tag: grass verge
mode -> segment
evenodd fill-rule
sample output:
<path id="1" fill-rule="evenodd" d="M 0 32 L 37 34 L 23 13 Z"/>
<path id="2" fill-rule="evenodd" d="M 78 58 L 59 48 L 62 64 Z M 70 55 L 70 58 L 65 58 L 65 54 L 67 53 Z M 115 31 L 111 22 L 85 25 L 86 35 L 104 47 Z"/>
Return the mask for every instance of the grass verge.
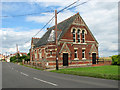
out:
<path id="1" fill-rule="evenodd" d="M 109 65 L 107 66 L 103 66 L 91 67 L 87 67 L 73 68 L 61 69 L 57 71 L 58 70 L 52 70 L 51 72 L 61 73 L 68 74 L 76 75 L 83 76 L 93 77 L 98 78 L 111 79 L 116 80 L 120 80 L 120 75 L 118 73 L 118 66 L 114 65 Z"/>
<path id="2" fill-rule="evenodd" d="M 19 64 L 22 65 L 26 67 L 32 68 L 38 70 L 42 70 L 44 69 L 37 68 L 32 66 L 24 65 L 21 63 Z"/>

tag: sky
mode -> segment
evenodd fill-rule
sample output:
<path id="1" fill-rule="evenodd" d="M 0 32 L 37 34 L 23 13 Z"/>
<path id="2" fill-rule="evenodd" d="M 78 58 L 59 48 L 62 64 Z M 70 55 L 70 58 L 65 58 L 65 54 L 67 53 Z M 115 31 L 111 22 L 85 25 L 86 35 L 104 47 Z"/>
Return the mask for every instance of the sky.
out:
<path id="1" fill-rule="evenodd" d="M 47 30 L 45 29 L 54 25 L 55 21 L 54 18 L 42 31 L 41 29 L 52 17 L 54 15 L 54 11 L 56 8 L 58 12 L 60 10 L 72 3 L 76 1 L 77 0 L 3 0 L 5 1 L 1 1 L 0 10 L 1 13 L 0 22 L 2 22 L 0 26 L 0 43 L 1 41 L 0 48 L 0 53 L 6 54 L 12 54 L 16 52 L 16 44 L 18 44 L 19 51 L 28 53 L 30 48 L 31 42 L 30 42 L 32 37 L 40 30 L 41 30 L 39 34 L 34 37 L 42 37 L 42 36 Z M 99 57 L 106 57 L 119 54 L 118 53 L 118 0 L 88 0 L 89 1 L 88 2 L 84 4 L 70 10 L 65 10 L 62 12 L 58 14 L 58 23 L 62 21 L 79 12 L 79 13 L 95 37 L 99 44 Z M 72 6 L 75 6 L 83 2 L 84 2 L 88 1 L 86 0 L 81 0 Z M 4 17 L 4 16 L 8 16 L 9 17 Z M 22 15 L 24 16 L 19 16 Z"/>

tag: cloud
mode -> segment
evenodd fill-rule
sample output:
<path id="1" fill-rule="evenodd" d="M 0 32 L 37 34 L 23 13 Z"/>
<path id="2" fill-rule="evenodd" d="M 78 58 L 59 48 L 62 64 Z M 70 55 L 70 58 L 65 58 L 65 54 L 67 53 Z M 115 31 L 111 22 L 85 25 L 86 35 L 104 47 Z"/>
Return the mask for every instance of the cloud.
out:
<path id="1" fill-rule="evenodd" d="M 78 12 L 80 12 L 80 14 L 84 20 L 99 43 L 99 55 L 102 56 L 110 56 L 116 54 L 117 54 L 118 50 L 118 16 L 117 18 L 118 12 L 118 3 L 117 5 L 118 0 L 103 0 L 105 1 L 97 0 L 92 0 L 87 3 L 72 10 L 67 10 L 58 14 L 58 23 L 71 16 Z M 7 37 L 6 38 L 3 42 L 3 48 L 7 48 L 10 49 L 9 51 L 16 48 L 14 48 L 16 43 L 24 44 L 19 46 L 19 48 L 22 50 L 28 51 L 30 47 L 30 42 L 29 42 L 25 44 L 24 43 L 24 41 L 29 40 L 33 34 L 34 34 L 39 30 L 33 29 L 35 30 L 25 31 L 21 31 L 20 29 L 18 33 L 16 30 L 16 28 L 7 28 L 3 29 L 3 37 Z M 64 0 L 29 0 L 28 3 L 32 3 L 30 5 L 34 4 L 35 3 L 42 7 L 51 8 L 59 10 L 72 3 L 77 0 L 69 0 L 69 2 Z M 47 23 L 50 18 L 55 14 L 53 13 L 45 13 L 40 16 L 29 16 L 24 19 L 28 22 L 40 23 L 40 25 Z M 51 26 L 54 25 L 54 19 L 53 22 L 52 21 Z M 43 32 L 39 33 L 41 34 L 45 33 Z M 82 2 L 86 1 L 87 0 L 83 0 Z M 37 36 L 41 36 L 43 35 L 39 35 Z M 79 4 L 78 2 L 76 5 Z M 81 2 L 81 0 L 80 0 L 80 4 Z"/>
<path id="2" fill-rule="evenodd" d="M 31 21 L 41 23 L 47 23 L 48 21 L 49 20 L 50 20 L 53 15 L 52 13 L 46 13 L 48 14 L 43 14 L 43 16 L 28 16 L 26 19 L 26 21 Z"/>
<path id="3" fill-rule="evenodd" d="M 36 34 L 37 31 L 38 33 L 39 29 L 27 30 L 24 31 L 20 30 L 19 29 L 19 33 L 16 29 L 17 28 L 1 28 L 1 31 L 4 33 L 2 35 L 4 38 L 2 38 L 2 50 L 3 52 L 2 53 L 8 52 L 9 53 L 15 53 L 16 51 L 16 44 L 18 44 L 19 48 L 20 51 L 29 52 L 30 47 L 30 43 L 32 36 Z M 46 31 L 41 31 L 37 36 L 37 37 L 41 37 L 45 32 Z M 30 41 L 28 42 L 26 44 L 26 41 Z M 7 39 L 4 39 L 5 37 Z"/>

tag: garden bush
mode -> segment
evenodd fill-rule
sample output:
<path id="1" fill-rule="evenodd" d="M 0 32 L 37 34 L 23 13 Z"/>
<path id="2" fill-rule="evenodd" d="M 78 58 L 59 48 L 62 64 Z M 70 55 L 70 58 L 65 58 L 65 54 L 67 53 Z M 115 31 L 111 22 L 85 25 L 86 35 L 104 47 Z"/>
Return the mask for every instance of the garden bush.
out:
<path id="1" fill-rule="evenodd" d="M 120 55 L 113 55 L 112 58 L 112 64 L 115 65 L 120 65 Z"/>

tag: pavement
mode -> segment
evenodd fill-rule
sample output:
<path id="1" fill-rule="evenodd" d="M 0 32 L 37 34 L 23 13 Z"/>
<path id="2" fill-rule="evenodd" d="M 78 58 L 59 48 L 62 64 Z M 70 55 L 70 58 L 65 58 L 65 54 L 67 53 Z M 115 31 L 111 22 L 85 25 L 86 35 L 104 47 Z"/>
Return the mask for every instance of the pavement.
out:
<path id="1" fill-rule="evenodd" d="M 2 62 L 2 88 L 118 88 L 118 81 L 116 80 L 111 80 L 96 78 L 81 76 L 72 75 L 57 73 L 45 71 L 42 71 L 27 67 L 20 65 L 19 65 L 12 63 Z"/>

